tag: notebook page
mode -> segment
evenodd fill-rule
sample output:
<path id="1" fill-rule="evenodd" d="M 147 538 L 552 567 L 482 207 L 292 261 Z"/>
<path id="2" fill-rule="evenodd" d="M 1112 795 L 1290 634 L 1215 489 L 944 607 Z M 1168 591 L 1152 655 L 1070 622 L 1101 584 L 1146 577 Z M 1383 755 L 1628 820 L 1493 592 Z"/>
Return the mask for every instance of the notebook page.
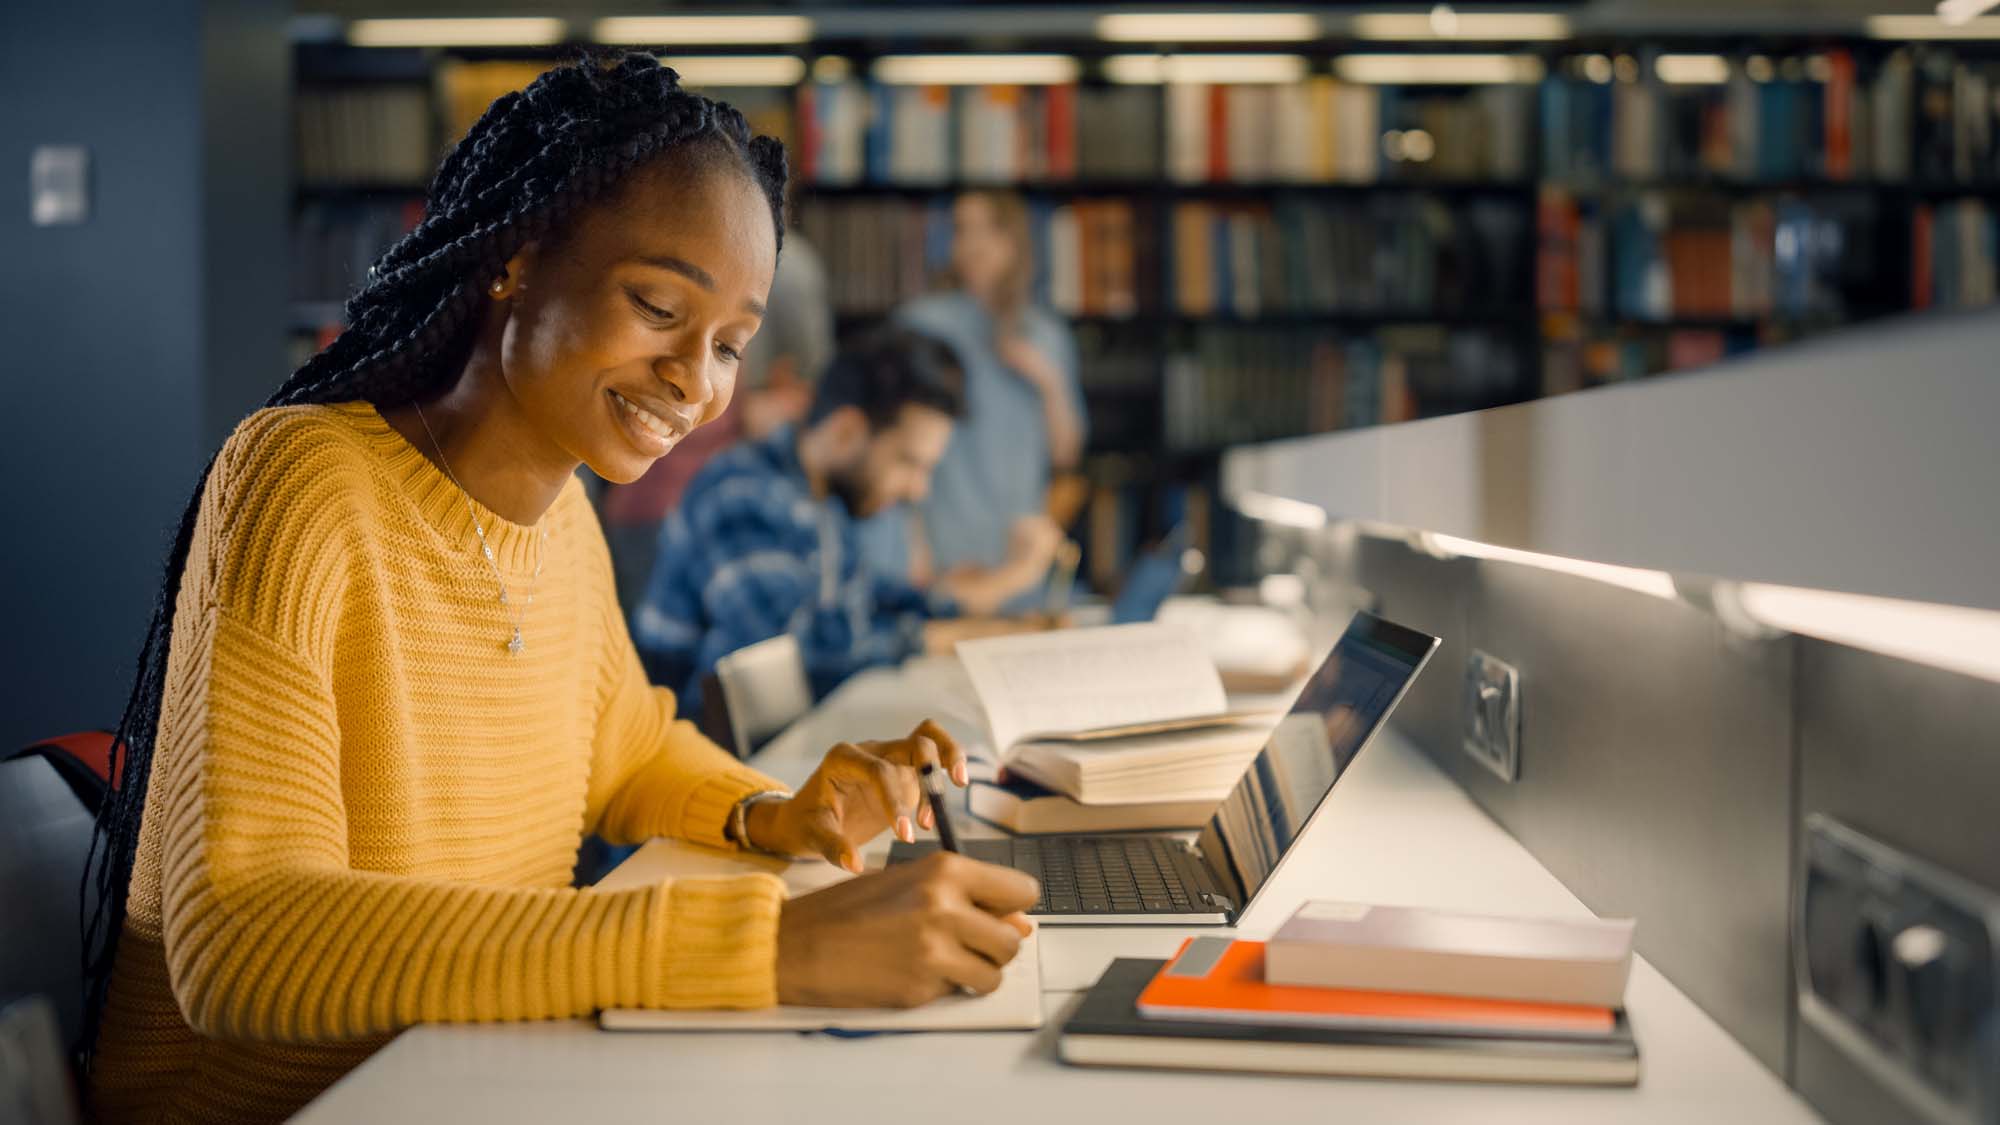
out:
<path id="1" fill-rule="evenodd" d="M 1003 756 L 1018 742 L 1031 735 L 1217 714 L 1226 710 L 1227 700 L 1219 675 L 1195 633 L 1183 627 L 1148 623 L 995 637 L 960 643 L 957 650 L 986 712 L 995 750 Z"/>
<path id="2" fill-rule="evenodd" d="M 1003 969 L 1001 986 L 988 996 L 950 995 L 912 1009 L 841 1009 L 783 1005 L 761 1010 L 697 1010 L 607 1009 L 599 1014 L 599 1026 L 608 1031 L 856 1031 L 938 1031 L 1033 1030 L 1044 1023 L 1038 942 L 1033 935 L 1023 941 L 1015 958 Z"/>

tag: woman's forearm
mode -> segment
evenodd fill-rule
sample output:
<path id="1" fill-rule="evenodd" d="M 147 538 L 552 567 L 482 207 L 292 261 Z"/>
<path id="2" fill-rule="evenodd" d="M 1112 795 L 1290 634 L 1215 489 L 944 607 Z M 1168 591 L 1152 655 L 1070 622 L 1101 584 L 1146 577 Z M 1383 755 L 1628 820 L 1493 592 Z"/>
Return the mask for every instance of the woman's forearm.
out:
<path id="1" fill-rule="evenodd" d="M 1053 379 L 1040 385 L 1052 471 L 1065 472 L 1074 469 L 1082 456 L 1083 432 L 1081 421 L 1060 379 Z"/>

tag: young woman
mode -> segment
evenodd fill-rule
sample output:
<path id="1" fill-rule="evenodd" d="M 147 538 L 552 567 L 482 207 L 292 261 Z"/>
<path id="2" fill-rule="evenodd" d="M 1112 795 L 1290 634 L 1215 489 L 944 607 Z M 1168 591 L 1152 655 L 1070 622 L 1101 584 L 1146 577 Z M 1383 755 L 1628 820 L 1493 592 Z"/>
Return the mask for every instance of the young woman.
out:
<path id="1" fill-rule="evenodd" d="M 1052 473 L 1075 469 L 1085 438 L 1085 410 L 1078 383 L 1075 346 L 1062 320 L 1032 302 L 1033 249 L 1026 207 L 1017 194 L 977 190 L 959 196 L 953 206 L 952 291 L 921 298 L 897 310 L 897 321 L 953 345 L 966 372 L 966 410 L 913 527 L 901 528 L 893 516 L 866 529 L 870 561 L 885 572 L 954 577 L 960 583 L 1028 574 L 1026 583 L 1016 577 L 1006 595 L 1016 611 L 1033 601 L 1062 533 L 1044 514 Z"/>
<path id="2" fill-rule="evenodd" d="M 101 905 L 87 932 L 96 1026 L 88 1064 L 95 1111 L 105 1121 L 281 1120 L 402 1028 L 416 1022 L 577 1017 L 600 1007 L 915 1004 L 957 988 L 992 989 L 1025 932 L 1032 880 L 955 858 L 860 878 L 789 902 L 772 876 L 682 880 L 620 894 L 570 890 L 567 876 L 585 831 L 627 843 L 658 834 L 858 866 L 857 848 L 889 825 L 908 838 L 919 802 L 914 767 L 937 761 L 964 781 L 963 755 L 934 724 L 895 742 L 836 747 L 794 797 L 676 722 L 671 694 L 647 686 L 617 607 L 604 540 L 574 473 L 580 463 L 612 481 L 631 481 L 730 401 L 737 355 L 757 329 L 782 238 L 783 151 L 728 107 L 688 93 L 648 56 L 558 68 L 496 103 L 441 164 L 423 222 L 380 261 L 348 309 L 351 328 L 286 382 L 224 445 L 183 517 L 122 729 L 122 778 L 92 870 Z"/>

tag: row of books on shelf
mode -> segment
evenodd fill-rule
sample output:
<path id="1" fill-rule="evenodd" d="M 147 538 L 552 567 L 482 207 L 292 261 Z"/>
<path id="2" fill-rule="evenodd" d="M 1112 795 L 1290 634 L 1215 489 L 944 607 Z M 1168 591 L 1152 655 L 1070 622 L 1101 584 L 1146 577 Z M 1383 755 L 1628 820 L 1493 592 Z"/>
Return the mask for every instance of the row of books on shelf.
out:
<path id="1" fill-rule="evenodd" d="M 302 184 L 418 185 L 426 182 L 434 170 L 439 154 L 429 88 L 414 83 L 301 88 L 294 102 L 296 170 Z"/>
<path id="2" fill-rule="evenodd" d="M 799 209 L 798 229 L 841 268 L 831 271 L 829 296 L 836 310 L 845 314 L 878 313 L 933 289 L 948 271 L 952 228 L 948 200 L 808 198 Z M 1033 284 L 1035 297 L 1066 316 L 1128 317 L 1141 309 L 1142 280 L 1152 272 L 1156 242 L 1151 211 L 1126 199 L 1079 200 L 1056 206 L 1039 203 L 1029 209 L 1029 229 L 1037 271 Z"/>
<path id="3" fill-rule="evenodd" d="M 1530 360 L 1519 342 L 1499 331 L 1426 325 L 1397 325 L 1351 334 L 1322 329 L 1261 330 L 1211 324 L 1195 330 L 1190 344 L 1167 357 L 1163 401 L 1165 441 L 1170 448 L 1195 450 L 1410 419 L 1512 401 L 1529 391 Z"/>
<path id="4" fill-rule="evenodd" d="M 294 219 L 292 246 L 293 299 L 298 302 L 341 302 L 365 281 L 367 269 L 422 218 L 423 203 L 415 198 L 405 201 L 318 201 L 302 204 Z"/>
<path id="5" fill-rule="evenodd" d="M 851 80 L 805 83 L 799 90 L 791 158 L 804 181 L 832 185 L 861 183 L 924 184 L 954 180 L 1005 182 L 1142 179 L 1158 175 L 1159 102 L 1157 92 L 1135 87 L 896 86 Z"/>
<path id="6" fill-rule="evenodd" d="M 1798 325 L 1766 323 L 1754 325 L 1696 328 L 1680 327 L 1657 331 L 1636 331 L 1630 326 L 1590 325 L 1586 330 L 1551 337 L 1543 350 L 1541 366 L 1542 394 L 1550 395 L 1712 365 L 1726 358 L 1801 336 L 1808 330 Z"/>
<path id="7" fill-rule="evenodd" d="M 1541 308 L 1646 321 L 1699 318 L 1839 318 L 1850 309 L 1849 292 L 1872 283 L 1879 237 L 1877 203 L 1866 198 L 1720 200 L 1649 191 L 1618 200 L 1581 199 L 1558 187 L 1544 187 L 1538 205 L 1537 290 Z"/>
<path id="8" fill-rule="evenodd" d="M 1272 204 L 1175 203 L 1167 213 L 1131 200 L 1093 199 L 1030 207 L 1030 232 L 1038 269 L 1035 294 L 1064 315 L 1121 317 L 1162 307 L 1187 316 L 1340 313 L 1371 315 L 1445 316 L 1522 306 L 1530 218 L 1526 208 L 1508 197 L 1462 199 L 1455 207 L 1423 194 L 1332 202 L 1280 194 Z M 951 231 L 950 209 L 944 200 L 816 198 L 801 206 L 800 228 L 839 268 L 831 279 L 831 300 L 842 313 L 880 312 L 930 289 L 948 268 Z"/>
<path id="9" fill-rule="evenodd" d="M 823 185 L 866 183 L 921 185 L 956 181 L 1012 183 L 1141 180 L 1162 176 L 1179 183 L 1372 182 L 1382 179 L 1521 180 L 1529 176 L 1532 93 L 1524 86 L 1488 86 L 1466 94 L 1420 93 L 1319 77 L 1292 84 L 1219 85 L 1184 83 L 1158 89 L 1139 87 L 890 86 L 851 80 L 806 83 L 798 92 L 794 159 L 803 179 Z"/>
<path id="10" fill-rule="evenodd" d="M 1848 50 L 1835 48 L 1810 60 L 1786 59 L 1759 81 L 1746 66 L 1734 66 L 1722 85 L 1672 85 L 1646 78 L 1606 83 L 1567 71 L 1550 76 L 1540 89 L 1541 175 L 1578 184 L 1607 180 L 1852 181 L 1978 183 L 2000 178 L 2000 152 L 1994 145 L 1996 118 L 2000 118 L 2000 63 L 1963 61 L 1943 51 L 1896 51 L 1865 76 Z"/>
<path id="11" fill-rule="evenodd" d="M 1995 206 L 1986 200 L 1967 198 L 1936 205 L 1920 205 L 1913 216 L 1912 241 L 1913 266 L 1911 296 L 1912 307 L 1965 307 L 1991 304 L 2000 299 L 2000 273 L 1996 273 L 1996 263 L 2000 263 L 2000 223 L 1996 222 Z"/>
<path id="12" fill-rule="evenodd" d="M 1167 87 L 1167 174 L 1175 182 L 1366 182 L 1403 176 L 1457 180 L 1519 180 L 1528 177 L 1530 96 L 1525 87 L 1502 85 L 1481 87 L 1468 94 L 1421 94 L 1394 87 L 1342 83 L 1324 75 L 1300 83 L 1245 85 L 1174 84 Z"/>
<path id="13" fill-rule="evenodd" d="M 1521 306 L 1529 219 L 1526 208 L 1509 199 L 1470 199 L 1449 207 L 1436 198 L 1415 194 L 1336 202 L 1280 196 L 1270 206 L 1178 202 L 1171 216 L 1170 292 L 1175 311 L 1196 316 L 1224 313 L 1248 319 L 1267 313 L 1334 313 L 1448 315 Z"/>
<path id="14" fill-rule="evenodd" d="M 756 123 L 790 133 L 791 159 L 804 181 L 826 185 L 1139 181 L 1163 177 L 1175 183 L 1522 181 L 1540 176 L 1570 182 L 1677 179 L 1989 182 L 2000 177 L 2000 147 L 1995 144 L 2000 62 L 1964 59 L 1940 48 L 1905 48 L 1864 67 L 1847 48 L 1833 48 L 1806 59 L 1761 60 L 1771 73 L 1736 64 L 1722 85 L 1665 84 L 1641 66 L 1625 81 L 1584 74 L 1573 59 L 1539 84 L 1491 85 L 1458 92 L 1344 82 L 1323 74 L 1279 85 L 1178 83 L 1161 86 L 907 86 L 848 79 L 804 82 L 791 96 L 790 123 L 781 122 L 784 94 Z M 298 171 L 305 183 L 421 184 L 434 168 L 443 133 L 456 138 L 493 97 L 530 80 L 542 64 L 502 61 L 452 64 L 441 71 L 436 89 L 414 82 L 303 87 L 295 104 Z"/>

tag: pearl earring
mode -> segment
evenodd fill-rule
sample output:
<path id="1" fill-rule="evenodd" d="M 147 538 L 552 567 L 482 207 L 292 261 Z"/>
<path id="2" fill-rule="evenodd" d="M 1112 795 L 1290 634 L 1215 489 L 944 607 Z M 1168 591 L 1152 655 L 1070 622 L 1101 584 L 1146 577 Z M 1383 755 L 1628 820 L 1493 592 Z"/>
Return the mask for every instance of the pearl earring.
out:
<path id="1" fill-rule="evenodd" d="M 503 296 L 505 289 L 505 277 L 494 279 L 489 288 L 491 293 L 495 297 Z"/>

